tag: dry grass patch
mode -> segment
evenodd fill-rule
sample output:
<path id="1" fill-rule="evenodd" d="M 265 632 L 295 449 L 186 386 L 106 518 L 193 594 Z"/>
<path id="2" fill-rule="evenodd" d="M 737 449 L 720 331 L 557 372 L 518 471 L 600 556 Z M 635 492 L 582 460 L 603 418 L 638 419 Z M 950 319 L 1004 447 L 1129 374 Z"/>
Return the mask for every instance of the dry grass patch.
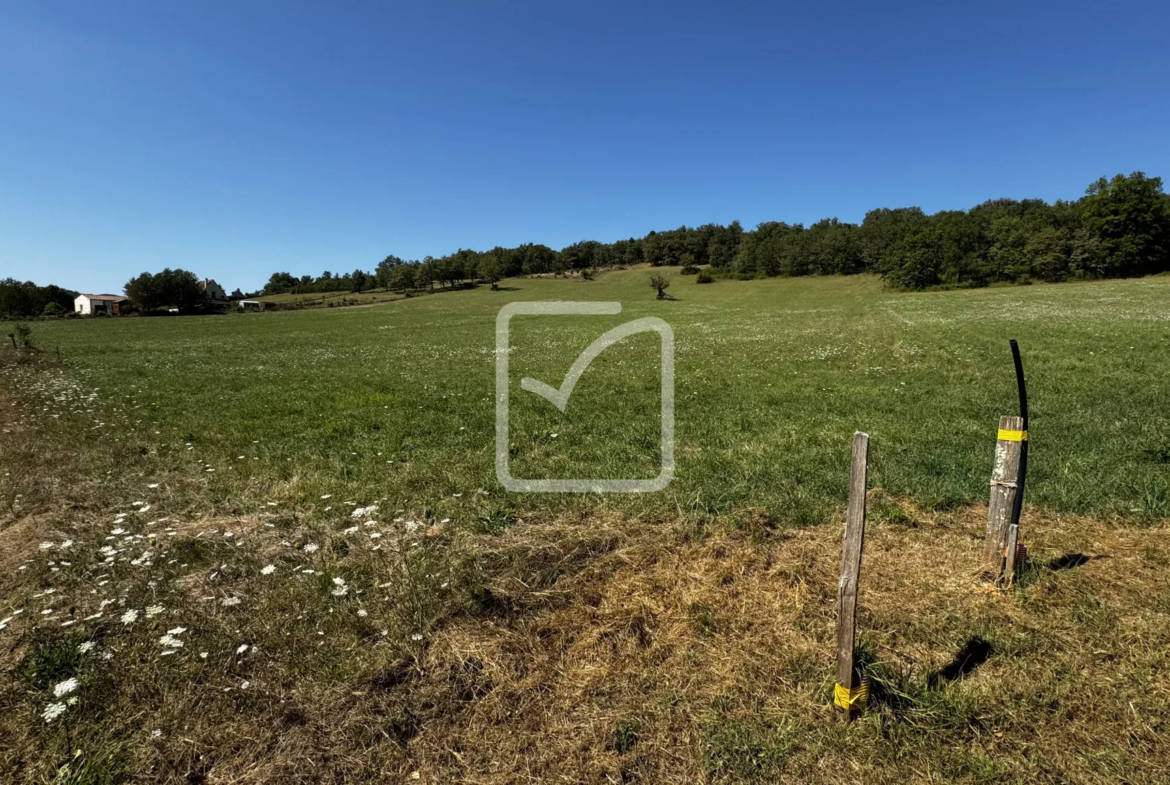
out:
<path id="1" fill-rule="evenodd" d="M 425 673 L 409 689 L 449 708 L 426 723 L 410 746 L 428 782 L 736 782 L 1073 781 L 1080 782 L 1151 781 L 1170 772 L 1162 746 L 1170 693 L 1158 677 L 1169 669 L 1170 601 L 1163 571 L 1170 544 L 1166 529 L 1116 529 L 1085 518 L 1028 516 L 1033 563 L 1018 591 L 994 593 L 981 582 L 978 558 L 984 511 L 975 509 L 931 517 L 909 510 L 900 522 L 873 522 L 864 556 L 861 622 L 876 694 L 868 717 L 846 730 L 830 706 L 840 525 L 780 534 L 764 540 L 721 529 L 691 540 L 672 529 L 642 529 L 584 571 L 563 577 L 547 610 L 455 619 L 428 646 Z M 499 549 L 549 547 L 517 530 Z M 501 574 L 498 585 L 523 583 Z"/>

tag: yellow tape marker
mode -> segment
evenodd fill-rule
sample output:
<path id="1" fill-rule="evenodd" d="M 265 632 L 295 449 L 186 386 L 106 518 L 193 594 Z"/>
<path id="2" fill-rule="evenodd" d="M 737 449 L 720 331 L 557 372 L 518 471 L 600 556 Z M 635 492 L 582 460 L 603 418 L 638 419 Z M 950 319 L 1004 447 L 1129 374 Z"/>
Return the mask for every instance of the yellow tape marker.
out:
<path id="1" fill-rule="evenodd" d="M 863 682 L 860 687 L 852 689 L 845 687 L 840 684 L 835 684 L 835 704 L 841 708 L 847 710 L 855 708 L 862 709 L 867 705 L 869 694 L 869 686 L 868 682 Z"/>
<path id="2" fill-rule="evenodd" d="M 1028 432 L 1025 430 L 1014 430 L 998 429 L 998 440 L 1009 441 L 1028 441 Z"/>

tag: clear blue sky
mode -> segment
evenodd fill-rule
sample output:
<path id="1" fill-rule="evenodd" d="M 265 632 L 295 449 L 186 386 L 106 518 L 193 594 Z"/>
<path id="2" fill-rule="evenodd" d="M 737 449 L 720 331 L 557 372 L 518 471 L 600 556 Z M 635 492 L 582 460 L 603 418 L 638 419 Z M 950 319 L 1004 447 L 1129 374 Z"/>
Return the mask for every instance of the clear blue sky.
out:
<path id="1" fill-rule="evenodd" d="M 919 205 L 928 211 L 966 207 L 994 197 L 1077 198 L 1096 177 L 1137 170 L 1170 177 L 1170 4 L 1163 2 L 804 3 L 580 2 L 413 2 L 64 2 L 0 2 L 0 274 L 87 291 L 119 291 L 131 274 L 175 265 L 245 290 L 258 288 L 276 269 L 301 274 L 371 268 L 389 252 L 407 258 L 532 241 L 558 248 L 581 239 L 615 240 L 659 229 L 710 222 L 811 221 L 830 216 L 859 222 L 870 207 Z"/>

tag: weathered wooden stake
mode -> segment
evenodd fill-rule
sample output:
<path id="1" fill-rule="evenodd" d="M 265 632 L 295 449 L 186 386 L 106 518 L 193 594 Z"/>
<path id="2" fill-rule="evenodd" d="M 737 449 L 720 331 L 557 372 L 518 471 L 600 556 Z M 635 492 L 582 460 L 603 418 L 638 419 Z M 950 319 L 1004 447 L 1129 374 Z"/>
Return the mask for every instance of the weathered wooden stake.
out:
<path id="1" fill-rule="evenodd" d="M 862 686 L 862 676 L 854 661 L 854 654 L 857 601 L 864 536 L 866 509 L 868 434 L 856 431 L 853 441 L 849 500 L 843 547 L 842 564 L 838 593 L 837 684 L 835 688 L 835 703 L 845 711 L 846 720 L 850 721 L 859 716 L 864 708 L 868 693 Z"/>
<path id="2" fill-rule="evenodd" d="M 1023 430 L 1023 418 L 1016 416 L 1003 416 L 1000 420 L 998 437 L 992 474 L 988 521 L 985 540 L 984 559 L 990 567 L 997 582 L 1004 577 L 1005 553 L 1018 488 L 1022 439 L 1027 438 Z"/>
<path id="3" fill-rule="evenodd" d="M 1013 522 L 1009 527 L 1005 543 L 1004 558 L 1004 568 L 1002 577 L 1002 581 L 1005 586 L 1011 586 L 1014 579 L 1019 553 L 1018 549 L 1019 543 L 1019 525 Z"/>

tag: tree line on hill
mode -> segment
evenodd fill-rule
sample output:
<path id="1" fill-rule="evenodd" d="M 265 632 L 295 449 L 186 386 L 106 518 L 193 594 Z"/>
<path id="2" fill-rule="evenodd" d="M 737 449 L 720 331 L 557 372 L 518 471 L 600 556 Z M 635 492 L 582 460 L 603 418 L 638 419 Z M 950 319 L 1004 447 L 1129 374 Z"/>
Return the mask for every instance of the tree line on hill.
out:
<path id="1" fill-rule="evenodd" d="M 1137 172 L 1093 182 L 1080 200 L 1049 203 L 1039 199 L 996 199 L 967 210 L 942 211 L 928 216 L 920 207 L 882 208 L 869 211 L 860 225 L 828 218 L 807 226 L 770 221 L 746 232 L 738 222 L 677 228 L 609 243 L 585 240 L 556 251 L 539 243 L 480 251 L 462 249 L 446 257 L 406 261 L 390 255 L 371 272 L 356 270 L 349 274 L 295 277 L 285 271 L 273 275 L 264 289 L 264 294 L 444 287 L 472 280 L 495 282 L 506 277 L 576 271 L 640 263 L 662 265 L 709 265 L 717 276 L 744 278 L 875 272 L 896 288 L 976 287 L 997 283 L 1139 276 L 1170 270 L 1170 197 L 1163 192 L 1161 179 Z"/>
<path id="2" fill-rule="evenodd" d="M 445 257 L 408 261 L 389 255 L 371 271 L 296 277 L 285 271 L 272 274 L 262 294 L 356 292 L 372 289 L 412 290 L 455 287 L 470 281 L 496 282 L 507 277 L 580 271 L 645 263 L 652 265 L 708 266 L 705 276 L 746 278 L 780 276 L 876 273 L 894 287 L 908 289 L 971 287 L 1000 283 L 1141 276 L 1170 270 L 1170 197 L 1163 192 L 1162 179 L 1137 172 L 1095 181 L 1077 201 L 996 199 L 967 210 L 942 211 L 928 216 L 920 207 L 874 209 L 857 225 L 828 217 L 809 226 L 770 221 L 746 232 L 738 221 L 663 231 L 609 243 L 587 240 L 556 250 L 538 243 L 480 251 L 462 249 Z M 204 300 L 194 273 L 169 269 L 157 274 L 145 273 L 130 280 L 124 289 L 133 306 L 145 312 L 166 305 L 190 312 Z M 9 278 L 0 282 L 0 316 L 25 317 L 72 312 L 75 293 L 56 286 L 41 287 Z"/>
<path id="3" fill-rule="evenodd" d="M 64 289 L 55 285 L 39 286 L 30 281 L 22 282 L 10 277 L 0 280 L 0 318 L 25 318 L 39 316 L 52 316 L 72 312 L 77 292 Z"/>

